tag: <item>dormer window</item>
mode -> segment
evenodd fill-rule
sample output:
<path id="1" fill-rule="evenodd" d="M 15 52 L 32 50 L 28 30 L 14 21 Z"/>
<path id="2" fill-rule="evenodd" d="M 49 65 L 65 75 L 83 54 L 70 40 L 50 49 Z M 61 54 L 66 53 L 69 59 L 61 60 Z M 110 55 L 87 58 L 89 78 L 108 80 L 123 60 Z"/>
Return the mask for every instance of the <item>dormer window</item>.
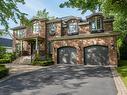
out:
<path id="1" fill-rule="evenodd" d="M 49 25 L 49 33 L 50 35 L 54 35 L 56 32 L 56 24 L 53 23 Z"/>
<path id="2" fill-rule="evenodd" d="M 76 22 L 72 23 L 69 23 L 68 27 L 69 25 L 68 29 L 69 27 L 68 31 L 68 35 L 78 34 L 78 26 Z"/>
<path id="3" fill-rule="evenodd" d="M 39 23 L 37 22 L 33 24 L 33 31 L 34 33 L 38 33 L 41 29 L 41 27 Z"/>
<path id="4" fill-rule="evenodd" d="M 98 32 L 103 32 L 103 19 L 98 17 L 96 17 L 92 19 L 91 22 L 91 32 L 95 33 Z"/>

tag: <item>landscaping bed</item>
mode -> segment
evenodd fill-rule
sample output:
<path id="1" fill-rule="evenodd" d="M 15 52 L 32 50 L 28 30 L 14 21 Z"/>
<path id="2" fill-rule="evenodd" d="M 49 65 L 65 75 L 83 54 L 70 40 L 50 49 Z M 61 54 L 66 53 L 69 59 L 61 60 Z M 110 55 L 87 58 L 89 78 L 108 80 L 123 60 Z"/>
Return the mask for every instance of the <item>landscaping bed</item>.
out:
<path id="1" fill-rule="evenodd" d="M 121 60 L 119 63 L 117 70 L 121 77 L 127 88 L 127 60 Z"/>
<path id="2" fill-rule="evenodd" d="M 4 78 L 3 77 L 8 75 L 9 71 L 9 69 L 4 66 L 6 65 L 0 65 L 0 78 Z"/>
<path id="3" fill-rule="evenodd" d="M 40 60 L 32 62 L 33 65 L 45 66 L 49 66 L 54 64 L 54 62 L 50 60 Z"/>

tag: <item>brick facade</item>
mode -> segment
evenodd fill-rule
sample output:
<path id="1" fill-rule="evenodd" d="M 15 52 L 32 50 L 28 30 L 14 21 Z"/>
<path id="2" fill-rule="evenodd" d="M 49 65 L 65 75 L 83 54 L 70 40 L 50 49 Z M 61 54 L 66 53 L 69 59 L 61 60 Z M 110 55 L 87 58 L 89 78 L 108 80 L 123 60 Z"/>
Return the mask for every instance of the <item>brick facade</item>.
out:
<path id="1" fill-rule="evenodd" d="M 35 41 L 36 38 L 40 38 L 39 43 L 39 47 L 40 51 L 44 51 L 48 53 L 52 54 L 53 61 L 57 64 L 58 57 L 58 53 L 57 52 L 59 48 L 68 46 L 76 48 L 77 55 L 76 56 L 77 64 L 84 64 L 84 59 L 85 61 L 84 54 L 84 48 L 90 46 L 99 45 L 103 46 L 107 46 L 108 48 L 109 63 L 113 65 L 116 65 L 117 63 L 117 59 L 116 40 L 117 34 L 113 33 L 112 34 L 113 28 L 113 19 L 109 18 L 105 18 L 101 15 L 103 14 L 93 14 L 86 18 L 86 20 L 82 20 L 81 18 L 74 17 L 70 17 L 58 19 L 51 20 L 39 19 L 40 20 L 36 19 L 32 20 L 32 24 L 33 23 L 39 22 L 41 29 L 38 33 L 33 33 L 32 27 L 28 27 L 24 30 L 26 33 L 24 38 L 20 39 L 17 38 L 15 33 L 18 29 L 19 30 L 23 28 L 16 28 L 12 29 L 15 31 L 13 33 L 14 37 L 13 42 L 13 46 L 14 52 L 16 49 L 16 44 L 23 40 L 23 48 L 24 50 L 29 52 L 30 55 L 31 53 L 31 41 Z M 94 18 L 95 19 L 99 17 L 100 22 L 102 25 L 103 26 L 98 26 L 103 30 L 98 30 L 102 33 L 92 33 L 92 24 L 91 24 Z M 68 35 L 69 28 L 69 24 L 71 23 L 76 23 L 77 25 L 77 33 L 73 35 Z M 50 34 L 51 30 L 50 29 L 52 24 L 56 25 L 55 26 L 55 32 L 52 34 Z M 49 42 L 50 44 L 50 45 L 48 44 Z"/>
<path id="2" fill-rule="evenodd" d="M 110 64 L 115 65 L 117 64 L 117 59 L 116 44 L 115 46 L 111 46 L 115 44 L 115 37 L 100 37 L 102 38 L 97 38 L 81 39 L 73 39 L 69 40 L 55 41 L 53 43 L 53 48 L 54 46 L 53 51 L 53 56 L 54 54 L 53 59 L 55 62 L 56 64 L 57 62 L 57 49 L 61 47 L 68 46 L 75 47 L 77 51 L 77 64 L 84 64 L 84 53 L 83 49 L 86 47 L 94 45 L 98 45 L 107 46 L 109 49 L 109 60 Z"/>

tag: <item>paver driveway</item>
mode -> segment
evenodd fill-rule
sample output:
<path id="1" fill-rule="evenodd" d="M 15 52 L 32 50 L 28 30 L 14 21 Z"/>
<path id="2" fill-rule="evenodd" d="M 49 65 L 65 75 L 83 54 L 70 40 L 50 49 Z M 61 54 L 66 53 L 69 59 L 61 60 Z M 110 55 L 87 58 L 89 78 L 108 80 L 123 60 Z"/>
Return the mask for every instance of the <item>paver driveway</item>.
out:
<path id="1" fill-rule="evenodd" d="M 107 67 L 97 67 L 99 66 L 90 67 L 82 65 L 73 66 L 69 65 L 54 65 L 54 66 L 46 68 L 40 69 L 36 71 L 31 72 L 22 74 L 11 78 L 1 83 L 0 84 L 0 95 L 117 95 L 117 91 L 115 87 L 115 86 L 110 69 Z"/>

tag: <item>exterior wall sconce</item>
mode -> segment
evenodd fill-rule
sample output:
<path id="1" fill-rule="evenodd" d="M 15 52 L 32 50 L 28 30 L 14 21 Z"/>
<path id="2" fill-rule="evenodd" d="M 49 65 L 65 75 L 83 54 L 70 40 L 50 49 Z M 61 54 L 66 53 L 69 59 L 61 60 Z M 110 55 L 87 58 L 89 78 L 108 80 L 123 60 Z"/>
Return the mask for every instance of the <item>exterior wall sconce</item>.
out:
<path id="1" fill-rule="evenodd" d="M 80 45 L 79 47 L 80 51 L 82 48 Z"/>
<path id="2" fill-rule="evenodd" d="M 56 48 L 54 46 L 54 51 L 56 51 Z"/>
<path id="3" fill-rule="evenodd" d="M 115 45 L 113 43 L 111 46 L 112 49 L 115 49 Z"/>

